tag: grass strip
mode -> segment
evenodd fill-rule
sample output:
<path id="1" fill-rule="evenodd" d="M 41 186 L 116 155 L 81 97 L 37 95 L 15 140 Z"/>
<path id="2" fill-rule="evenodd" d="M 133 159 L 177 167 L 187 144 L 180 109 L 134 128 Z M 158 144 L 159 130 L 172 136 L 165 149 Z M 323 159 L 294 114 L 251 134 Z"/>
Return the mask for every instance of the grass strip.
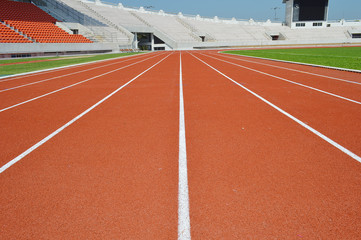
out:
<path id="1" fill-rule="evenodd" d="M 38 58 L 17 59 L 11 60 L 4 60 L 0 61 L 0 65 L 3 64 L 25 62 L 22 64 L 6 65 L 0 66 L 0 75 L 9 75 L 29 72 L 59 67 L 76 64 L 108 59 L 125 56 L 128 56 L 143 53 L 141 52 L 133 52 L 131 53 L 120 53 L 110 54 L 94 55 L 63 57 Z M 34 62 L 29 61 L 36 61 L 39 60 L 48 60 L 50 61 Z"/>
<path id="2" fill-rule="evenodd" d="M 336 48 L 309 48 L 287 49 L 272 49 L 252 50 L 248 50 L 226 51 L 224 53 L 243 55 L 250 56 L 266 58 L 289 61 L 312 64 L 335 67 L 342 68 L 361 70 L 361 47 L 338 47 Z"/>

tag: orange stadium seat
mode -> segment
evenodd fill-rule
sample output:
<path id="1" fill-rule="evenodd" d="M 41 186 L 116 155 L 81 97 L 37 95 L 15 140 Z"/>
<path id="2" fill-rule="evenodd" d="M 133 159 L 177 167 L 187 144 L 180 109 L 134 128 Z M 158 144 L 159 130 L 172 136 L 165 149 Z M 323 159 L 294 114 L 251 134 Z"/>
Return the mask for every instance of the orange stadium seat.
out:
<path id="1" fill-rule="evenodd" d="M 54 24 L 58 21 L 57 20 L 36 6 L 30 3 L 18 2 L 7 0 L 0 0 L 0 20 L 21 32 L 27 36 L 33 39 L 37 42 L 42 43 L 91 43 L 93 42 L 81 35 L 73 35 L 68 33 Z M 22 36 L 6 26 L 2 24 L 1 25 L 10 30 L 21 37 L 29 42 L 31 42 L 26 38 Z M 0 29 L 1 36 L 3 36 L 3 28 Z M 12 37 L 12 42 L 19 42 Z"/>
<path id="2" fill-rule="evenodd" d="M 31 41 L 13 30 L 4 25 L 5 24 L 0 23 L 0 43 L 32 43 Z"/>

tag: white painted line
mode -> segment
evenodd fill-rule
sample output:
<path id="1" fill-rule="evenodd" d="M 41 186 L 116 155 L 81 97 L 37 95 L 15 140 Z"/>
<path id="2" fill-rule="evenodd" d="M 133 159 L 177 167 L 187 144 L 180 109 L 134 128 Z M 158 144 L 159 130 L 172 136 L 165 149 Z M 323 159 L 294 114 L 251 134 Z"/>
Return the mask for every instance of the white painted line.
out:
<path id="1" fill-rule="evenodd" d="M 1 77 L 0 78 L 0 82 L 10 81 L 18 79 L 22 79 L 26 77 L 29 77 L 48 73 L 52 72 L 56 72 L 64 69 L 71 68 L 84 65 L 89 65 L 97 63 L 103 62 L 120 59 L 129 58 L 137 56 L 143 56 L 146 54 L 151 54 L 149 53 L 141 53 L 143 54 L 135 55 L 121 56 L 119 57 L 94 61 L 83 63 L 76 64 L 46 69 L 23 73 L 9 75 Z"/>
<path id="2" fill-rule="evenodd" d="M 239 56 L 243 56 L 245 55 L 241 55 L 226 53 L 218 54 L 210 53 L 213 55 L 222 56 L 231 59 L 233 59 L 246 62 L 253 63 L 261 65 L 268 66 L 281 69 L 297 72 L 311 75 L 321 77 L 345 82 L 354 84 L 361 85 L 361 82 L 357 82 L 343 79 L 329 76 L 318 74 L 300 70 L 284 67 L 279 66 L 270 64 L 262 63 L 260 62 L 247 60 L 240 58 L 228 56 L 228 55 Z M 252 58 L 256 58 L 254 57 L 249 57 Z"/>
<path id="3" fill-rule="evenodd" d="M 153 68 L 171 55 L 172 54 L 169 54 L 158 62 L 132 79 L 128 82 L 117 89 L 98 102 L 64 125 L 43 139 L 25 151 L 15 158 L 10 161 L 0 168 L 0 174 L 21 160 L 35 150 L 61 132 L 66 128 L 71 125 L 78 120 L 98 106 L 118 92 L 125 87 L 144 74 Z"/>
<path id="4" fill-rule="evenodd" d="M 247 57 L 259 59 L 268 60 L 279 62 L 289 63 L 294 64 L 302 65 L 315 67 L 324 68 L 336 70 L 343 71 L 353 72 L 357 73 L 361 73 L 361 71 L 360 70 L 350 69 L 334 67 L 322 65 L 311 64 L 299 62 L 290 61 L 282 60 L 267 58 L 258 57 L 243 55 L 238 55 L 237 53 L 237 56 Z M 229 54 L 232 55 L 236 55 L 234 54 Z"/>
<path id="5" fill-rule="evenodd" d="M 272 51 L 268 51 L 271 53 L 283 55 L 289 55 L 300 56 L 304 56 L 321 57 L 327 57 L 344 58 L 354 58 L 358 59 L 361 58 L 361 57 L 345 56 L 329 55 L 325 55 L 309 54 L 293 53 L 282 52 Z"/>
<path id="6" fill-rule="evenodd" d="M 284 81 L 297 85 L 313 90 L 319 92 L 332 96 L 338 98 L 361 105 L 361 102 L 351 99 L 335 94 L 325 91 L 319 89 L 306 85 L 296 82 L 280 77 L 270 74 L 241 65 L 231 62 L 221 59 L 211 56 L 200 53 L 201 55 L 216 59 L 220 61 L 228 63 L 245 69 L 262 74 L 268 76 Z"/>
<path id="7" fill-rule="evenodd" d="M 14 87 L 1 90 L 0 89 L 0 93 L 8 91 L 13 90 L 24 87 L 40 83 L 45 82 L 56 79 L 68 76 L 89 71 L 96 69 L 102 68 L 113 65 L 117 64 L 121 64 L 121 63 L 136 59 L 139 59 L 135 57 L 136 58 L 129 58 L 123 61 L 112 63 L 100 66 L 79 71 L 70 73 L 68 74 L 58 76 L 47 79 L 42 80 L 34 82 L 29 83 L 27 84 L 21 85 Z M 155 56 L 151 57 L 146 59 L 154 58 Z"/>
<path id="8" fill-rule="evenodd" d="M 178 201 L 178 240 L 191 240 L 190 227 L 189 201 L 188 184 L 187 158 L 186 147 L 185 124 L 184 109 L 183 89 L 182 70 L 182 63 L 181 52 L 180 55 L 180 76 L 179 80 L 180 90 L 180 99 L 179 130 L 179 178 Z"/>
<path id="9" fill-rule="evenodd" d="M 229 80 L 242 88 L 256 97 L 272 107 L 297 123 L 303 127 L 310 131 L 330 144 L 346 154 L 351 157 L 357 161 L 361 163 L 361 157 L 352 152 L 339 144 L 321 133 L 314 129 L 295 117 L 290 114 L 264 98 L 252 91 L 245 87 L 226 75 L 207 63 L 192 54 L 191 55 L 221 75 Z"/>
<path id="10" fill-rule="evenodd" d="M 94 77 L 84 80 L 68 86 L 61 88 L 45 94 L 39 96 L 25 101 L 19 103 L 2 109 L 0 109 L 0 113 L 8 110 L 22 105 L 36 100 L 44 97 L 64 90 L 75 86 L 89 81 L 95 79 L 109 74 L 123 69 L 140 63 L 155 57 L 160 56 L 158 55 L 157 55 L 150 58 L 144 59 L 135 63 L 113 70 L 103 74 L 98 75 Z"/>

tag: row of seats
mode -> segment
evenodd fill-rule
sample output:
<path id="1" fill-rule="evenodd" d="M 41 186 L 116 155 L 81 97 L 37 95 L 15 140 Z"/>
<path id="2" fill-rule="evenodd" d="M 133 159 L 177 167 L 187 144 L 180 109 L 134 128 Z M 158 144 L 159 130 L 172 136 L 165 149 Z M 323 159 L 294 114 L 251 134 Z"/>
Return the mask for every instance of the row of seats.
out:
<path id="1" fill-rule="evenodd" d="M 57 20 L 44 12 L 36 6 L 30 3 L 18 2 L 11 1 L 7 0 L 0 0 L 0 18 L 3 20 L 14 20 L 29 21 L 36 22 L 34 21 L 43 22 L 50 22 L 55 23 Z"/>
<path id="2" fill-rule="evenodd" d="M 72 35 L 66 32 L 62 29 L 51 23 L 45 22 L 37 22 L 15 21 L 4 21 L 9 25 L 17 29 L 28 36 L 36 40 L 37 42 L 42 43 L 57 42 L 61 43 L 65 42 L 70 43 L 90 43 L 93 42 L 88 39 L 81 35 Z"/>
<path id="3" fill-rule="evenodd" d="M 0 43 L 32 43 L 32 42 L 23 36 L 19 34 L 13 30 L 9 28 L 1 23 L 0 24 Z"/>
<path id="4" fill-rule="evenodd" d="M 16 29 L 26 36 L 31 38 L 40 43 L 91 43 L 93 42 L 81 35 L 73 35 L 68 33 L 55 25 L 56 19 L 51 16 L 34 5 L 30 3 L 17 2 L 6 0 L 0 0 L 0 19 L 5 23 L 15 29 Z"/>

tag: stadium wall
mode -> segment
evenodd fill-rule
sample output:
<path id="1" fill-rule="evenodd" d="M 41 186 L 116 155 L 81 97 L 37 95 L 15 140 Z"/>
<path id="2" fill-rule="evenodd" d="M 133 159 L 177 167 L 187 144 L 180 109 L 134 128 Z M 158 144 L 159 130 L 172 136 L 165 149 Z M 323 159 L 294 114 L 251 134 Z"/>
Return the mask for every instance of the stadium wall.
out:
<path id="1" fill-rule="evenodd" d="M 298 41 L 298 40 L 275 41 L 271 42 L 263 41 L 238 42 L 216 42 L 210 43 L 188 44 L 179 44 L 179 50 L 204 49 L 229 48 L 248 47 L 269 47 L 276 46 L 274 47 L 281 46 L 313 46 L 342 45 L 348 46 L 351 45 L 359 45 L 361 44 L 360 40 L 354 39 L 350 39 L 349 41 L 327 40 L 323 40 L 318 41 L 310 40 L 307 41 L 303 40 Z"/>
<path id="2" fill-rule="evenodd" d="M 1 48 L 0 55 L 19 54 L 31 53 L 44 54 L 44 55 L 54 53 L 52 54 L 61 53 L 78 53 L 97 52 L 101 52 L 118 51 L 120 47 L 116 44 L 108 44 L 86 43 L 55 43 L 57 44 L 51 43 L 30 43 L 26 44 L 14 43 L 0 43 L 0 50 Z"/>

